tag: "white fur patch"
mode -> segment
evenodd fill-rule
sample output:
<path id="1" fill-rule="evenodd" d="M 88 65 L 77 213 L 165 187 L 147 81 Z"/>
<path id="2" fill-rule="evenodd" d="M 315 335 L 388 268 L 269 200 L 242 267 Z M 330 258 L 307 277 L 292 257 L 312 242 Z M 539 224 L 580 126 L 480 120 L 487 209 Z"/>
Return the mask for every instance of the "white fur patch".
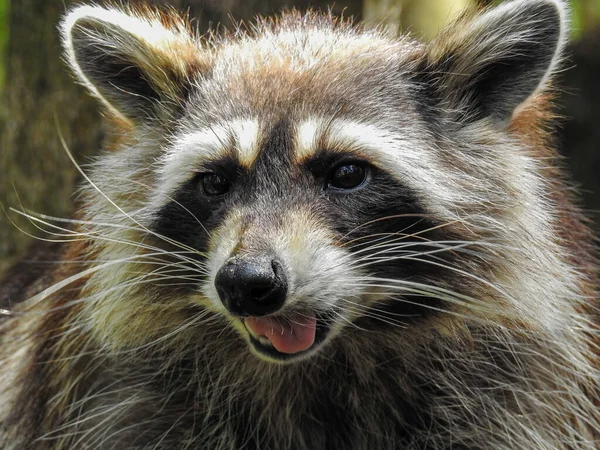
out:
<path id="1" fill-rule="evenodd" d="M 257 120 L 251 119 L 239 119 L 224 124 L 214 125 L 176 138 L 159 163 L 160 182 L 158 184 L 159 196 L 155 203 L 161 206 L 168 202 L 171 195 L 182 185 L 193 177 L 202 167 L 203 162 L 210 160 L 217 160 L 230 152 L 236 154 L 240 162 L 247 167 L 252 165 L 259 153 L 258 145 L 260 128 Z"/>
<path id="2" fill-rule="evenodd" d="M 296 127 L 296 131 L 295 135 L 296 141 L 295 155 L 297 160 L 300 161 L 312 155 L 316 150 L 316 144 L 319 130 L 323 122 L 324 121 L 317 118 L 309 118 Z"/>
<path id="3" fill-rule="evenodd" d="M 163 46 L 181 39 L 180 35 L 165 27 L 157 20 L 153 20 L 147 16 L 142 17 L 131 15 L 119 10 L 100 7 L 83 5 L 75 8 L 67 14 L 62 24 L 63 36 L 68 44 L 70 41 L 70 31 L 77 22 L 81 20 L 92 20 L 102 22 L 116 29 L 119 28 L 152 46 Z"/>
<path id="4" fill-rule="evenodd" d="M 322 142 L 326 147 L 335 148 L 346 148 L 363 152 L 369 156 L 370 162 L 388 172 L 415 191 L 426 196 L 435 193 L 436 199 L 443 199 L 443 202 L 433 200 L 428 203 L 430 207 L 445 216 L 453 216 L 441 205 L 450 204 L 456 200 L 456 193 L 449 189 L 442 181 L 448 177 L 447 168 L 445 174 L 431 154 L 426 148 L 423 140 L 412 139 L 410 134 L 404 135 L 367 123 L 341 119 L 330 121 L 324 119 L 310 118 L 299 125 L 296 129 L 296 160 L 302 160 L 317 150 L 315 146 L 316 142 Z M 327 128 L 319 125 L 324 123 L 328 123 Z"/>
<path id="5" fill-rule="evenodd" d="M 259 123 L 255 120 L 245 120 L 241 119 L 231 123 L 230 127 L 235 135 L 236 143 L 237 143 L 236 148 L 239 160 L 241 164 L 247 167 L 251 167 L 258 156 L 259 150 L 258 142 L 259 132 Z"/>

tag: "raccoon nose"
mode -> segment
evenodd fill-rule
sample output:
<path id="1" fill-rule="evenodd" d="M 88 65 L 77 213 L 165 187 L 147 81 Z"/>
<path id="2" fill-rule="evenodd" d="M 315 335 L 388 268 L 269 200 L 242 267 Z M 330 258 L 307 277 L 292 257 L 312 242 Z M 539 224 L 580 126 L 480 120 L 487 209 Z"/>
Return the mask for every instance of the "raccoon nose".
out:
<path id="1" fill-rule="evenodd" d="M 284 302 L 287 291 L 287 281 L 284 270 L 280 262 L 275 259 L 250 257 L 233 257 L 218 271 L 215 281 L 215 287 L 223 304 L 232 314 L 240 316 L 262 316 L 275 312 L 280 309 Z"/>

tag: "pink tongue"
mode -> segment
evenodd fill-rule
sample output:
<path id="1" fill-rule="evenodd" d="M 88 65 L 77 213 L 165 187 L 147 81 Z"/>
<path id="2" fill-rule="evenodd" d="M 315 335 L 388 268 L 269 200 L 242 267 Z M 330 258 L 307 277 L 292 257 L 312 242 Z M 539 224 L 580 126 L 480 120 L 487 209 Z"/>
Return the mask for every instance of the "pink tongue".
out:
<path id="1" fill-rule="evenodd" d="M 309 317 L 303 315 L 290 317 L 282 320 L 269 317 L 249 317 L 244 320 L 246 325 L 256 336 L 264 336 L 271 342 L 275 349 L 282 353 L 291 354 L 303 351 L 308 349 L 314 344 L 316 329 L 316 317 L 313 316 Z"/>

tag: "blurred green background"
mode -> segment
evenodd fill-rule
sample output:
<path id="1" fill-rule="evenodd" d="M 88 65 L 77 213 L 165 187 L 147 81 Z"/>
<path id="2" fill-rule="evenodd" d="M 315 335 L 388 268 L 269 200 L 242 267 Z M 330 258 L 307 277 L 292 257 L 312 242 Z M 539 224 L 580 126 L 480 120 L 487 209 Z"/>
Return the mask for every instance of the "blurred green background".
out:
<path id="1" fill-rule="evenodd" d="M 76 171 L 61 146 L 54 116 L 58 119 L 60 129 L 77 160 L 84 163 L 98 151 L 105 132 L 95 102 L 87 96 L 82 87 L 75 84 L 62 61 L 56 26 L 65 9 L 80 2 L 72 0 L 0 0 L 0 203 L 5 207 L 22 207 L 44 214 L 68 217 L 72 211 L 78 177 Z M 571 0 L 573 37 L 569 49 L 569 57 L 559 80 L 561 91 L 557 134 L 561 150 L 580 190 L 584 207 L 599 230 L 600 218 L 600 0 Z M 232 19 L 248 21 L 257 14 L 268 15 L 289 7 L 323 9 L 331 9 L 334 14 L 378 24 L 383 23 L 396 32 L 407 31 L 423 39 L 429 39 L 454 15 L 464 7 L 487 6 L 499 2 L 492 0 L 351 0 L 344 1 L 308 0 L 152 0 L 156 4 L 170 4 L 181 10 L 188 10 L 201 31 L 218 24 L 230 27 Z M 0 273 L 24 254 L 33 241 L 10 221 L 31 230 L 26 222 L 14 214 L 8 216 L 0 209 Z"/>
<path id="2" fill-rule="evenodd" d="M 8 16 L 9 0 L 0 0 L 0 62 L 3 62 L 0 65 L 0 93 L 4 84 L 5 70 L 6 51 L 6 47 L 8 42 L 9 35 Z"/>

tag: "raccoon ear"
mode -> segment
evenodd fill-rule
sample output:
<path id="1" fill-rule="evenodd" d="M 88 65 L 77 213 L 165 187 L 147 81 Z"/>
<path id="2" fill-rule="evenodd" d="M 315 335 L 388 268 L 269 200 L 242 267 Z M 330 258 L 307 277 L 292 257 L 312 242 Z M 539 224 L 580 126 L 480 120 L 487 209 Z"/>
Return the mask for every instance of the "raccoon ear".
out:
<path id="1" fill-rule="evenodd" d="M 134 123 L 150 120 L 171 113 L 179 105 L 189 86 L 190 76 L 201 68 L 200 49 L 183 19 L 173 13 L 164 13 L 149 9 L 108 9 L 96 6 L 80 6 L 70 11 L 65 17 L 61 25 L 62 38 L 67 60 L 80 81 L 114 113 Z"/>
<path id="2" fill-rule="evenodd" d="M 422 72 L 429 89 L 433 88 L 432 94 L 440 100 L 442 109 L 455 114 L 459 121 L 470 122 L 486 117 L 505 125 L 509 122 L 515 110 L 532 95 L 545 87 L 551 74 L 560 61 L 568 22 L 565 2 L 558 0 L 517 0 L 502 4 L 475 17 L 463 16 L 436 37 L 429 46 Z"/>

